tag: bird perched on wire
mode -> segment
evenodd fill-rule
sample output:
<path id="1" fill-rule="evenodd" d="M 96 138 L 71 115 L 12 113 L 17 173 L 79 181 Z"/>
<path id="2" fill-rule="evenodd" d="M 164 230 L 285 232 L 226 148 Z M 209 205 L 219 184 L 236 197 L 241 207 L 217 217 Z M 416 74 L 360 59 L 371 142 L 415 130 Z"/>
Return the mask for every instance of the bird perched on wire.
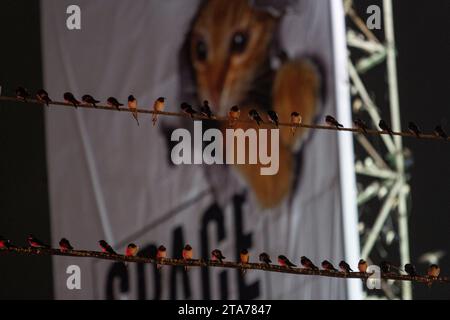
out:
<path id="1" fill-rule="evenodd" d="M 234 123 L 239 119 L 240 115 L 240 110 L 238 106 L 236 105 L 231 107 L 228 113 L 229 125 L 230 126 L 234 126 Z"/>
<path id="2" fill-rule="evenodd" d="M 259 127 L 261 123 L 265 123 L 264 122 L 259 114 L 256 109 L 251 109 L 248 114 L 249 118 L 255 121 Z"/>
<path id="3" fill-rule="evenodd" d="M 432 264 L 428 267 L 427 274 L 430 278 L 437 278 L 439 276 L 440 272 L 440 268 L 439 266 L 435 264 Z"/>
<path id="4" fill-rule="evenodd" d="M 210 118 L 208 119 L 213 119 L 213 117 L 214 117 L 209 105 L 209 103 L 206 99 L 205 101 L 204 99 L 203 104 L 200 108 L 201 114 L 204 116 Z"/>
<path id="5" fill-rule="evenodd" d="M 164 111 L 165 103 L 165 99 L 164 97 L 160 97 L 156 99 L 153 105 L 153 111 L 160 112 Z M 152 121 L 154 127 L 157 121 L 157 115 L 155 112 L 152 116 Z"/>
<path id="6" fill-rule="evenodd" d="M 408 130 L 418 138 L 420 138 L 421 132 L 417 125 L 413 122 L 409 122 L 408 125 Z"/>
<path id="7" fill-rule="evenodd" d="M 193 251 L 192 247 L 188 244 L 186 244 L 182 252 L 182 256 L 185 261 L 190 260 L 193 258 Z M 188 271 L 188 266 L 184 266 L 185 271 Z"/>
<path id="8" fill-rule="evenodd" d="M 127 104 L 128 109 L 130 110 L 133 117 L 136 121 L 138 126 L 139 126 L 138 116 L 137 107 L 137 100 L 133 95 L 129 95 L 128 97 Z"/>
<path id="9" fill-rule="evenodd" d="M 392 138 L 393 136 L 393 132 L 390 126 L 382 119 L 379 122 L 379 128 L 384 131 L 388 133 Z"/>
<path id="10" fill-rule="evenodd" d="M 368 127 L 364 121 L 361 119 L 357 118 L 353 121 L 354 123 L 358 129 L 359 130 L 365 134 L 367 134 Z"/>
<path id="11" fill-rule="evenodd" d="M 109 244 L 104 240 L 100 240 L 99 243 L 99 244 L 101 248 L 103 253 L 105 253 L 117 255 L 117 254 Z"/>
<path id="12" fill-rule="evenodd" d="M 73 250 L 73 248 L 69 241 L 65 238 L 62 238 L 59 242 L 59 247 L 61 252 L 67 252 L 69 250 Z"/>
<path id="13" fill-rule="evenodd" d="M 313 264 L 311 260 L 304 256 L 302 256 L 300 262 L 301 260 L 301 264 L 305 269 L 318 270 L 320 269 L 315 265 Z"/>
<path id="14" fill-rule="evenodd" d="M 343 259 L 339 264 L 339 268 L 345 273 L 348 273 L 353 272 L 353 271 L 349 265 L 350 264 L 346 263 Z"/>
<path id="15" fill-rule="evenodd" d="M 405 263 L 404 269 L 406 273 L 410 276 L 414 277 L 418 275 L 417 274 L 415 266 L 410 263 L 406 264 Z"/>
<path id="16" fill-rule="evenodd" d="M 192 107 L 192 106 L 185 102 L 183 102 L 180 107 L 181 107 L 182 112 L 189 115 L 193 120 L 194 116 L 198 113 Z"/>
<path id="17" fill-rule="evenodd" d="M 161 245 L 157 248 L 156 259 L 165 259 L 167 255 L 167 250 L 165 246 Z M 158 270 L 162 270 L 161 269 L 163 265 L 162 264 L 158 264 L 156 265 Z"/>
<path id="18" fill-rule="evenodd" d="M 248 250 L 244 249 L 240 251 L 240 263 L 243 264 L 248 264 L 249 262 L 249 254 Z M 245 274 L 246 270 L 247 269 L 241 269 L 241 273 L 242 275 Z"/>
<path id="19" fill-rule="evenodd" d="M 289 267 L 296 267 L 296 265 L 290 261 L 287 257 L 283 255 L 279 255 L 278 258 L 278 263 L 282 266 Z"/>
<path id="20" fill-rule="evenodd" d="M 95 99 L 92 95 L 86 94 L 84 95 L 83 95 L 81 99 L 83 103 L 87 104 L 85 105 L 90 105 L 96 108 L 97 106 L 96 104 L 100 102 L 100 101 Z"/>
<path id="21" fill-rule="evenodd" d="M 271 264 L 272 262 L 269 255 L 266 253 L 264 252 L 259 255 L 259 261 L 267 265 Z"/>
<path id="22" fill-rule="evenodd" d="M 297 112 L 296 113 L 295 111 L 291 113 L 291 129 L 292 135 L 294 135 L 298 125 L 301 124 L 302 120 L 302 119 L 301 115 Z"/>
<path id="23" fill-rule="evenodd" d="M 10 240 L 5 238 L 2 236 L 0 236 L 0 248 L 10 248 L 12 247 L 11 242 Z"/>
<path id="24" fill-rule="evenodd" d="M 128 257 L 135 257 L 137 254 L 139 250 L 139 248 L 136 244 L 132 243 L 130 243 L 129 245 L 128 243 L 125 254 Z"/>
<path id="25" fill-rule="evenodd" d="M 330 115 L 327 115 L 325 118 L 326 123 L 330 126 L 335 127 L 338 129 L 343 128 L 344 126 L 338 122 L 335 118 Z"/>
<path id="26" fill-rule="evenodd" d="M 278 115 L 275 111 L 271 110 L 270 110 L 268 111 L 267 112 L 268 116 L 268 120 L 272 123 L 276 125 L 277 128 L 279 125 L 279 119 Z"/>
<path id="27" fill-rule="evenodd" d="M 325 261 L 322 261 L 321 265 L 323 269 L 329 271 L 333 271 L 337 272 L 338 271 L 332 264 L 332 263 L 327 260 L 323 260 Z"/>
<path id="28" fill-rule="evenodd" d="M 15 92 L 16 94 L 16 98 L 17 98 L 26 102 L 26 100 L 30 97 L 30 93 L 23 87 L 20 86 L 16 88 Z"/>
<path id="29" fill-rule="evenodd" d="M 440 137 L 444 139 L 448 139 L 448 135 L 446 133 L 440 125 L 437 125 L 434 130 L 434 135 L 438 137 Z"/>
<path id="30" fill-rule="evenodd" d="M 78 108 L 78 105 L 80 105 L 80 103 L 71 92 L 65 92 L 63 96 L 65 102 L 69 104 L 71 104 L 76 108 Z"/>
<path id="31" fill-rule="evenodd" d="M 120 110 L 120 107 L 124 105 L 123 104 L 119 102 L 116 98 L 112 97 L 110 97 L 107 99 L 107 103 L 110 107 L 117 108 L 115 109 Z"/>
<path id="32" fill-rule="evenodd" d="M 50 246 L 44 243 L 40 240 L 35 237 L 33 236 L 35 235 L 30 234 L 27 239 L 27 241 L 30 247 L 37 248 L 42 248 L 49 249 L 50 247 Z"/>
<path id="33" fill-rule="evenodd" d="M 128 257 L 134 257 L 138 254 L 139 248 L 136 244 L 132 243 L 128 244 L 125 252 L 125 256 Z M 128 264 L 128 263 L 126 262 L 124 263 L 127 268 Z"/>
<path id="34" fill-rule="evenodd" d="M 429 278 L 431 280 L 437 279 L 440 273 L 440 268 L 439 266 L 435 264 L 431 264 L 428 268 L 427 271 L 427 275 Z M 428 284 L 429 287 L 431 287 L 432 283 L 432 281 L 430 281 Z"/>
<path id="35" fill-rule="evenodd" d="M 360 259 L 358 263 L 358 268 L 359 272 L 364 273 L 366 273 L 368 266 L 367 262 L 363 259 Z"/>
<path id="36" fill-rule="evenodd" d="M 227 258 L 223 256 L 222 252 L 218 249 L 214 249 L 211 253 L 212 259 L 214 261 L 219 261 L 221 264 L 225 258 L 226 259 Z"/>
<path id="37" fill-rule="evenodd" d="M 41 102 L 46 104 L 47 106 L 47 108 L 52 101 L 49 97 L 48 93 L 43 89 L 41 89 L 37 91 L 36 96 L 37 100 Z"/>

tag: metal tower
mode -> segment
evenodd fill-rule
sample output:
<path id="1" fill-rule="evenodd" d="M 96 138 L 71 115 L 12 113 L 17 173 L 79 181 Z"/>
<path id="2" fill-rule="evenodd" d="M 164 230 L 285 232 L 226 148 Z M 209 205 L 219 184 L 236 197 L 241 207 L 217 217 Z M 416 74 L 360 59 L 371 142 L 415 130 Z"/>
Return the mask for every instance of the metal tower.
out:
<path id="1" fill-rule="evenodd" d="M 375 257 L 374 262 L 379 262 L 380 256 L 389 251 L 399 258 L 402 267 L 410 261 L 407 200 L 410 195 L 410 188 L 405 171 L 405 151 L 402 144 L 402 137 L 397 135 L 392 138 L 386 135 L 381 136 L 383 142 L 371 141 L 363 135 L 355 135 L 356 145 L 363 152 L 356 152 L 355 170 L 357 175 L 359 222 L 361 241 L 361 257 L 369 262 Z M 380 109 L 370 94 L 373 90 L 366 86 L 363 80 L 364 75 L 378 66 L 377 70 L 383 69 L 386 79 L 389 101 L 382 109 L 389 109 L 391 125 L 394 131 L 401 131 L 399 101 L 397 82 L 396 53 L 393 21 L 392 0 L 383 0 L 381 13 L 383 22 L 384 41 L 382 43 L 367 26 L 365 21 L 371 14 L 363 19 L 357 14 L 353 6 L 352 0 L 344 0 L 345 11 L 347 16 L 347 29 L 346 33 L 349 56 L 348 61 L 354 116 L 370 118 L 370 125 L 377 128 L 380 120 Z M 382 288 L 387 298 L 394 299 L 398 298 L 407 299 L 412 299 L 411 283 L 403 280 L 402 283 L 383 283 Z M 368 298 L 375 297 L 368 291 Z"/>

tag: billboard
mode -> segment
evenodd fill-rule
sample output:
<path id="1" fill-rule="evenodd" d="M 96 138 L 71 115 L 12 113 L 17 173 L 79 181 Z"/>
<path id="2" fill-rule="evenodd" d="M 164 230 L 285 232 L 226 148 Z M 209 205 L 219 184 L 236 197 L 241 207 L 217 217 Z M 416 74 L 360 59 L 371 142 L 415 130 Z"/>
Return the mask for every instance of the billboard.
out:
<path id="1" fill-rule="evenodd" d="M 140 115 L 139 126 L 129 113 L 87 109 L 51 108 L 46 111 L 46 132 L 52 231 L 53 240 L 67 237 L 76 248 L 98 250 L 98 240 L 104 239 L 121 253 L 131 241 L 138 244 L 142 255 L 154 256 L 157 246 L 164 244 L 170 257 L 181 257 L 181 250 L 187 242 L 193 247 L 195 257 L 208 258 L 213 248 L 220 248 L 228 260 L 237 260 L 241 249 L 249 250 L 251 261 L 256 261 L 260 252 L 267 252 L 275 260 L 280 253 L 288 256 L 296 264 L 303 254 L 318 264 L 323 260 L 357 262 L 358 247 L 354 195 L 354 181 L 351 136 L 315 130 L 298 129 L 294 134 L 287 128 L 279 129 L 278 167 L 274 174 L 261 175 L 262 164 L 174 164 L 172 152 L 178 142 L 172 138 L 177 129 L 184 128 L 198 141 L 192 152 L 193 159 L 205 146 L 201 136 L 209 127 L 224 132 L 230 125 L 214 121 L 191 121 L 187 119 L 160 116 L 154 127 L 149 115 Z M 112 95 L 123 103 L 131 93 L 137 98 L 140 107 L 151 109 L 156 98 L 165 97 L 166 111 L 179 111 L 181 102 L 187 102 L 196 107 L 208 100 L 215 115 L 226 116 L 231 105 L 239 105 L 242 118 L 253 108 L 263 115 L 270 109 L 277 111 L 281 121 L 287 122 L 292 111 L 300 112 L 305 123 L 321 123 L 326 113 L 337 115 L 343 121 L 350 121 L 345 65 L 346 61 L 343 9 L 336 1 L 260 1 L 190 0 L 158 1 L 136 0 L 132 4 L 121 1 L 79 0 L 76 4 L 80 12 L 80 29 L 67 28 L 69 1 L 43 0 L 41 4 L 44 70 L 44 85 L 55 97 L 69 91 L 79 97 L 88 93 L 103 101 Z M 64 299 L 338 299 L 360 297 L 360 281 L 249 271 L 243 277 L 238 270 L 214 268 L 194 268 L 187 273 L 182 268 L 165 267 L 159 273 L 153 265 L 132 264 L 127 267 L 119 263 L 64 257 L 54 257 L 55 298 Z M 79 265 L 82 273 L 82 290 L 68 290 L 66 268 L 73 264 Z M 238 124 L 236 129 L 257 128 L 256 124 Z"/>

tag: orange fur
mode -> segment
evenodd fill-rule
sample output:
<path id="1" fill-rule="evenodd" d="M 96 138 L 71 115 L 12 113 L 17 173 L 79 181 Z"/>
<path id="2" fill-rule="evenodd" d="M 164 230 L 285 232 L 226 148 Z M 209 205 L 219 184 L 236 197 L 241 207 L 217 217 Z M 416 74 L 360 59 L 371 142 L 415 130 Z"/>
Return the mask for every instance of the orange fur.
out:
<path id="1" fill-rule="evenodd" d="M 246 117 L 250 108 L 256 108 L 264 119 L 266 119 L 265 111 L 258 105 L 247 106 L 242 104 L 247 100 L 250 89 L 265 71 L 263 66 L 268 60 L 270 47 L 278 20 L 269 14 L 250 7 L 247 0 L 209 0 L 201 8 L 193 25 L 190 41 L 190 54 L 197 84 L 197 94 L 200 101 L 208 100 L 215 114 L 226 116 L 231 106 L 239 104 L 241 111 L 241 118 Z M 319 83 L 317 72 L 310 63 L 301 60 L 287 61 L 276 73 L 272 86 L 272 107 L 278 114 L 281 122 L 289 122 L 291 111 L 298 111 L 306 124 L 312 122 L 316 107 Z M 281 128 L 280 131 L 279 172 L 272 176 L 262 176 L 260 172 L 261 164 L 234 165 L 245 179 L 262 207 L 267 208 L 276 206 L 290 193 L 293 179 L 294 161 L 292 151 L 296 142 L 305 132 L 300 128 L 293 137 L 289 128 Z M 246 35 L 247 44 L 243 52 L 230 51 L 230 45 L 237 32 Z M 243 129 L 256 128 L 256 124 L 237 122 L 234 127 Z M 203 57 L 199 52 L 207 52 Z"/>

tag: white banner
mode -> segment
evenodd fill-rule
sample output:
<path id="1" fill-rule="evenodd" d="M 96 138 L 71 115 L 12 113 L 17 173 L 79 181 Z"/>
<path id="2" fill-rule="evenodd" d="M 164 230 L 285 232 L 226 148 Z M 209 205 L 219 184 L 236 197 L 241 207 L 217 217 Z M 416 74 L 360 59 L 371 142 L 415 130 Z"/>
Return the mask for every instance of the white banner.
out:
<path id="1" fill-rule="evenodd" d="M 195 257 L 208 258 L 213 248 L 220 248 L 228 260 L 237 260 L 241 249 L 248 249 L 251 261 L 257 261 L 259 253 L 266 251 L 275 263 L 279 254 L 284 254 L 298 265 L 303 254 L 318 264 L 325 258 L 335 263 L 350 257 L 353 267 L 357 262 L 357 229 L 345 230 L 344 220 L 351 224 L 356 217 L 344 218 L 345 207 L 354 216 L 354 198 L 343 202 L 342 179 L 346 178 L 347 192 L 354 192 L 353 162 L 343 163 L 342 147 L 347 154 L 352 152 L 352 138 L 339 141 L 337 133 L 320 130 L 299 132 L 292 138 L 281 131 L 280 170 L 277 176 L 264 178 L 252 174 L 252 168 L 241 168 L 231 165 L 174 165 L 170 159 L 171 147 L 170 136 L 174 129 L 182 126 L 192 131 L 192 121 L 159 116 L 156 126 L 152 126 L 150 115 L 141 115 L 139 127 L 129 113 L 87 109 L 49 108 L 46 112 L 47 145 L 53 241 L 66 236 L 75 248 L 98 250 L 98 240 L 105 239 L 121 254 L 130 241 L 138 244 L 143 255 L 153 256 L 158 245 L 165 244 L 169 257 L 180 257 L 183 246 L 188 242 L 193 248 Z M 222 114 L 233 104 L 256 106 L 260 109 L 277 108 L 281 121 L 289 121 L 282 99 L 301 95 L 297 101 L 305 122 L 322 122 L 326 114 L 345 115 L 342 120 L 350 121 L 348 100 L 337 94 L 338 82 L 345 83 L 345 58 L 337 65 L 335 51 L 345 52 L 344 20 L 341 5 L 331 7 L 331 1 L 286 1 L 289 7 L 271 8 L 264 4 L 248 7 L 245 0 L 233 1 L 211 0 L 201 4 L 196 0 L 149 1 L 43 0 L 41 4 L 45 88 L 55 100 L 60 100 L 64 92 L 71 91 L 78 98 L 88 93 L 103 101 L 112 96 L 125 103 L 131 93 L 137 98 L 141 108 L 151 108 L 156 97 L 166 97 L 166 111 L 179 111 L 180 102 L 186 101 L 197 107 L 206 96 L 212 103 L 213 111 Z M 59 299 L 340 299 L 358 297 L 361 281 L 249 271 L 243 278 L 237 270 L 194 268 L 187 273 L 181 268 L 163 267 L 161 274 L 151 265 L 123 265 L 98 260 L 54 257 L 55 296 Z M 81 290 L 68 290 L 66 268 L 73 263 L 81 267 Z M 321 83 L 309 110 L 303 103 L 314 79 L 306 77 L 313 69 Z M 67 13 L 67 7 L 75 4 L 80 8 L 79 29 L 68 29 L 68 19 L 73 19 L 74 10 Z M 278 92 L 275 85 L 280 78 L 288 92 Z M 216 84 L 220 72 L 227 74 L 222 84 Z M 354 283 L 352 294 L 347 291 L 347 281 Z M 271 76 L 259 76 L 263 69 Z"/>

